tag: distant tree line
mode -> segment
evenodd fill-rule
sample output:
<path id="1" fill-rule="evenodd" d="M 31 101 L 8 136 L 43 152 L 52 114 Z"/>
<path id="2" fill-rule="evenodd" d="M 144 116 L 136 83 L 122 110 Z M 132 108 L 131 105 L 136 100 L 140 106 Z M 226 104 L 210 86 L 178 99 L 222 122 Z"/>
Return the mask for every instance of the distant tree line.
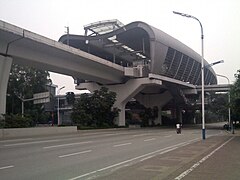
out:
<path id="1" fill-rule="evenodd" d="M 224 118 L 225 120 L 228 119 L 228 109 L 230 106 L 231 112 L 231 120 L 235 121 L 235 124 L 240 121 L 240 71 L 239 69 L 235 75 L 234 75 L 236 79 L 234 83 L 231 87 L 230 92 L 230 104 L 228 101 L 228 94 L 212 94 L 211 97 L 211 102 L 209 106 L 209 108 L 210 112 L 215 114 L 216 116 L 217 114 L 218 119 Z M 209 114 L 210 113 L 206 114 L 209 115 Z"/>
<path id="2" fill-rule="evenodd" d="M 44 110 L 42 104 L 38 104 L 34 105 L 32 101 L 24 102 L 24 116 L 22 116 L 22 99 L 29 99 L 33 97 L 33 94 L 42 92 L 46 91 L 46 84 L 52 83 L 51 82 L 48 71 L 40 70 L 31 67 L 18 65 L 19 64 L 12 64 L 9 79 L 7 91 L 6 110 L 4 121 L 0 121 L 0 126 L 3 126 L 7 128 L 16 127 L 27 127 L 34 126 L 38 123 L 47 123 L 49 116 Z"/>
<path id="3" fill-rule="evenodd" d="M 240 71 L 239 69 L 235 75 L 236 80 L 234 84 L 231 88 L 231 101 L 230 105 L 232 112 L 232 118 L 235 122 L 240 121 Z"/>

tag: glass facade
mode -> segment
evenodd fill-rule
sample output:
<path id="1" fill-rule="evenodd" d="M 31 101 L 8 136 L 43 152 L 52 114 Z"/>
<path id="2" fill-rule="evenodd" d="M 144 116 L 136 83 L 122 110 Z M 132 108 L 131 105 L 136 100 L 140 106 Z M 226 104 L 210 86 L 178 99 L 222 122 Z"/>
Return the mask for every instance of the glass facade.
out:
<path id="1" fill-rule="evenodd" d="M 200 63 L 192 58 L 170 47 L 169 46 L 166 57 L 164 61 L 162 70 L 161 74 L 169 77 L 173 78 L 196 85 L 200 85 L 201 83 L 201 63 Z M 215 84 L 218 82 L 213 74 L 208 68 L 204 68 L 205 73 L 205 84 Z"/>

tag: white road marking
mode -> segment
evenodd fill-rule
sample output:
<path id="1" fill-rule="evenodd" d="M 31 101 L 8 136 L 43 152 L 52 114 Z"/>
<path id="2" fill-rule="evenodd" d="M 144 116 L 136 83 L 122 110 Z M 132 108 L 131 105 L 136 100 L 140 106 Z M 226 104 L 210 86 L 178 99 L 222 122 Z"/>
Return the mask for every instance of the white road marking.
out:
<path id="1" fill-rule="evenodd" d="M 95 135 L 102 136 L 112 134 L 110 135 L 115 135 L 118 133 L 108 133 L 98 132 L 94 132 L 92 133 L 82 133 L 82 135 L 84 135 L 88 136 Z M 81 134 L 81 133 L 80 132 L 80 134 Z"/>
<path id="2" fill-rule="evenodd" d="M 163 151 L 168 150 L 172 148 L 176 148 L 177 150 L 177 148 L 185 146 L 187 142 L 188 143 L 198 141 L 201 139 L 199 138 L 198 138 L 185 142 L 181 143 L 171 146 L 161 149 L 155 151 L 139 156 L 138 156 L 134 158 L 123 161 L 109 166 L 105 167 L 101 169 L 96 170 L 82 175 L 77 176 L 73 178 L 67 179 L 70 180 L 74 180 L 89 176 L 90 175 L 100 172 L 110 169 L 111 169 L 118 166 L 129 163 L 130 162 L 143 158 L 148 157 L 152 155 L 154 156 L 155 154 Z"/>
<path id="3" fill-rule="evenodd" d="M 12 168 L 15 166 L 11 165 L 9 166 L 0 167 L 0 170 Z"/>
<path id="4" fill-rule="evenodd" d="M 117 134 L 111 133 L 109 133 L 107 134 L 100 135 L 103 137 L 108 136 L 112 136 Z M 98 137 L 99 137 L 99 136 L 98 135 Z"/>
<path id="5" fill-rule="evenodd" d="M 45 140 L 43 141 L 39 141 L 25 142 L 21 143 L 9 144 L 3 145 L 6 147 L 17 146 L 24 145 L 37 144 L 51 142 L 57 142 L 61 140 Z"/>
<path id="6" fill-rule="evenodd" d="M 140 160 L 140 162 L 144 161 L 153 157 L 155 157 L 153 155 L 151 156 L 149 156 Z"/>
<path id="7" fill-rule="evenodd" d="M 88 150 L 84 151 L 78 152 L 75 153 L 67 154 L 59 156 L 57 157 L 62 158 L 72 156 L 81 154 L 88 153 L 92 152 L 92 150 Z"/>
<path id="8" fill-rule="evenodd" d="M 133 144 L 129 142 L 127 143 L 119 144 L 112 146 L 115 147 L 119 147 L 128 145 Z"/>
<path id="9" fill-rule="evenodd" d="M 235 137 L 232 137 L 232 138 L 228 140 L 214 150 L 206 156 L 192 166 L 188 169 L 175 178 L 175 180 L 180 180 L 186 176 L 196 168 L 202 163 L 208 159 L 210 157 L 216 152 L 229 142 Z"/>
<path id="10" fill-rule="evenodd" d="M 112 167 L 111 172 L 113 172 L 124 167 L 127 167 L 131 165 L 131 163 L 127 163 L 129 164 L 125 164 L 121 166 L 115 167 L 117 168 L 113 168 Z"/>
<path id="11" fill-rule="evenodd" d="M 144 140 L 145 142 L 150 141 L 156 140 L 156 138 L 149 138 L 151 139 L 146 139 Z"/>
<path id="12" fill-rule="evenodd" d="M 134 137 L 139 137 L 149 135 L 145 133 L 146 134 L 138 134 L 132 136 Z"/>
<path id="13" fill-rule="evenodd" d="M 169 149 L 168 149 L 159 153 L 159 155 L 161 155 L 174 150 L 180 147 L 174 147 Z M 156 153 L 155 155 L 149 156 L 140 160 L 140 162 L 144 161 L 153 157 L 157 155 Z M 185 143 L 183 145 L 185 146 L 186 145 L 190 143 Z"/>
<path id="14" fill-rule="evenodd" d="M 14 142 L 18 141 L 22 141 L 33 140 L 33 138 L 26 138 L 22 139 L 13 139 L 5 140 L 1 140 L 0 143 Z"/>
<path id="15" fill-rule="evenodd" d="M 166 137 L 171 137 L 173 135 L 166 135 L 168 136 L 163 136 Z"/>
<path id="16" fill-rule="evenodd" d="M 161 152 L 161 153 L 158 154 L 161 155 L 174 150 L 178 148 L 179 147 L 175 147 L 171 148 Z M 189 144 L 190 143 L 185 143 L 184 146 Z"/>
<path id="17" fill-rule="evenodd" d="M 43 149 L 48 149 L 61 147 L 72 146 L 76 145 L 85 144 L 91 143 L 94 141 L 84 141 L 86 142 L 82 142 L 72 143 L 64 144 L 49 146 L 43 147 Z"/>

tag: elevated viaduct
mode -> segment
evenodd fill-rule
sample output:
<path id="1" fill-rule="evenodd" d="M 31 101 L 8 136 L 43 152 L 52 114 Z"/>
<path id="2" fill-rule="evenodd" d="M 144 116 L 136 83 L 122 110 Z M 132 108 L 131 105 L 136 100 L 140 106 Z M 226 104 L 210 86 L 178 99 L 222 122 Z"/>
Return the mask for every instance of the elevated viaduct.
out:
<path id="1" fill-rule="evenodd" d="M 201 83 L 201 56 L 190 48 L 162 31 L 143 22 L 134 22 L 127 25 L 124 25 L 117 20 L 110 20 L 90 24 L 84 27 L 85 31 L 85 35 L 78 35 L 66 34 L 59 38 L 59 42 L 52 40 L 3 21 L 0 21 L 0 115 L 5 113 L 6 96 L 7 86 L 11 64 L 14 63 L 26 65 L 50 71 L 72 76 L 77 82 L 76 89 L 87 89 L 92 91 L 104 86 L 117 93 L 117 102 L 113 105 L 121 110 L 120 114 L 116 123 L 121 126 L 125 125 L 125 108 L 126 104 L 130 99 L 134 98 L 147 107 L 157 106 L 159 110 L 159 116 L 155 121 L 160 124 L 162 123 L 161 116 L 161 109 L 167 104 L 174 102 L 175 108 L 175 116 L 181 120 L 181 110 L 186 106 L 187 102 L 186 94 L 197 94 L 197 88 Z M 217 80 L 216 75 L 213 69 L 209 66 L 207 61 L 205 61 L 205 85 L 217 85 Z"/>

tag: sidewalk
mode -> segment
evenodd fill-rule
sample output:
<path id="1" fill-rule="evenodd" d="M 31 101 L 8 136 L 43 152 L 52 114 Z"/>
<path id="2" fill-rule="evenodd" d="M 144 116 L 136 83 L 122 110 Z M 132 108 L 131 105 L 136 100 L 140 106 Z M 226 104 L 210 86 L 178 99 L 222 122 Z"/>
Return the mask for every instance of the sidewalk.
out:
<path id="1" fill-rule="evenodd" d="M 165 180 L 172 179 L 197 180 L 201 180 L 214 179 L 221 180 L 225 179 L 232 180 L 239 179 L 240 177 L 239 164 L 240 166 L 240 134 L 238 130 L 234 135 L 226 132 L 221 136 L 208 137 L 206 140 L 202 141 L 203 140 L 176 149 L 161 155 L 161 154 L 129 166 L 119 168 L 97 178 L 95 179 L 124 180 L 150 180 L 148 179 L 159 180 L 163 179 Z"/>
<path id="2" fill-rule="evenodd" d="M 240 135 L 238 131 L 236 135 L 229 135 L 229 141 L 221 147 L 219 149 L 215 149 L 215 150 L 211 155 L 211 152 L 208 154 L 209 156 L 205 161 L 201 163 L 202 159 L 205 160 L 202 158 L 197 162 L 195 158 L 195 164 L 193 161 L 192 166 L 190 163 L 186 165 L 182 168 L 177 171 L 179 172 L 184 171 L 184 167 L 189 170 L 190 169 L 196 164 L 200 162 L 199 166 L 196 166 L 198 167 L 192 169 L 192 171 L 183 178 L 182 179 L 187 180 L 211 180 L 215 179 L 220 180 L 236 180 L 240 179 Z M 170 179 L 174 179 L 172 175 Z M 177 176 L 179 177 L 180 180 L 181 176 Z M 192 167 L 188 168 L 190 165 Z"/>

